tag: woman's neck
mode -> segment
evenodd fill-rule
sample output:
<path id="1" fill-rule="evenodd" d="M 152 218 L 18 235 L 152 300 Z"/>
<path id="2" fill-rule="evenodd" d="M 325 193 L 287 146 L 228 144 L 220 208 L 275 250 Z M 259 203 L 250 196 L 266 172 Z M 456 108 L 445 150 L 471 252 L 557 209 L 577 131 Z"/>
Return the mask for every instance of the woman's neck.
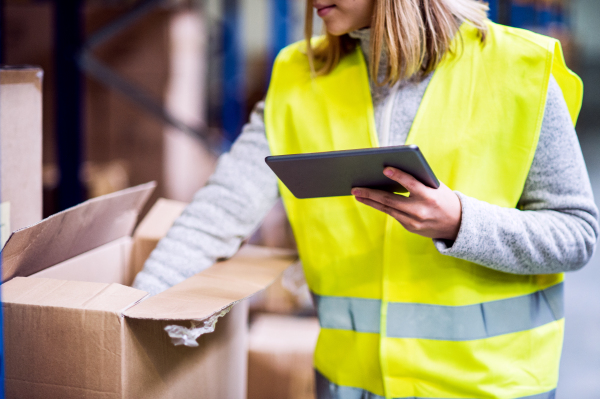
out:
<path id="1" fill-rule="evenodd" d="M 364 56 L 369 74 L 370 79 L 373 79 L 370 66 L 371 62 L 371 28 L 364 28 L 362 29 L 356 30 L 349 33 L 350 37 L 358 40 L 360 46 Z M 385 80 L 388 67 L 388 53 L 386 49 L 385 43 L 383 43 L 379 65 L 378 80 L 381 81 Z M 425 76 L 419 75 L 415 75 L 405 80 L 401 84 L 408 82 L 417 82 L 427 77 Z"/>
<path id="2" fill-rule="evenodd" d="M 358 40 L 360 46 L 367 64 L 367 68 L 370 76 L 371 51 L 371 47 L 370 43 L 371 39 L 371 28 L 364 28 L 362 29 L 356 30 L 349 33 L 349 36 L 357 40 Z M 388 61 L 387 56 L 387 51 L 382 51 L 379 67 L 379 78 L 381 79 L 385 78 L 385 76 L 387 69 L 387 65 Z"/>

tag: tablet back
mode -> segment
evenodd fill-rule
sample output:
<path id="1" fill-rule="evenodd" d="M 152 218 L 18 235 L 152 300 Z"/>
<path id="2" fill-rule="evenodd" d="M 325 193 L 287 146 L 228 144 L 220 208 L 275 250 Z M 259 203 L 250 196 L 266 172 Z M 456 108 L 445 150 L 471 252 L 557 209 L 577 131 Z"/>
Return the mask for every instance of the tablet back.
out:
<path id="1" fill-rule="evenodd" d="M 304 154 L 276 156 L 270 156 L 266 158 L 266 162 L 284 184 L 299 199 L 344 196 L 351 195 L 351 189 L 355 187 L 361 187 L 378 189 L 390 192 L 402 193 L 406 191 L 401 185 L 383 175 L 384 167 L 394 167 L 410 174 L 427 186 L 434 188 L 439 188 L 439 182 L 417 146 L 401 146 Z"/>

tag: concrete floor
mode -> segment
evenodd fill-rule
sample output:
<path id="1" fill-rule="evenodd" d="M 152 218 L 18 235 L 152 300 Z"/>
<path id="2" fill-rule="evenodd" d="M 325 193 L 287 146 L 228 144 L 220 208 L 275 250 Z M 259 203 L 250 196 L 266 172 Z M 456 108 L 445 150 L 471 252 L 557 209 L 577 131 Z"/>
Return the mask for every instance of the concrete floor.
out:
<path id="1" fill-rule="evenodd" d="M 566 275 L 566 328 L 557 399 L 600 399 L 600 250 L 597 250 L 591 261 L 584 269 Z M 600 83 L 600 66 L 596 66 L 586 74 L 582 74 L 587 90 L 578 131 L 580 141 L 594 191 L 596 202 L 600 207 L 600 86 L 595 83 Z"/>

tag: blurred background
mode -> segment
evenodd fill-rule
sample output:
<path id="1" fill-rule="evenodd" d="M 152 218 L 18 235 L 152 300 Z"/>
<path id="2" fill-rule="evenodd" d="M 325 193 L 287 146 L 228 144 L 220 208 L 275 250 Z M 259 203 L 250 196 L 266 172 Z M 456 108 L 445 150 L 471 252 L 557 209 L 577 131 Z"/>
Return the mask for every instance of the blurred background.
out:
<path id="1" fill-rule="evenodd" d="M 8 65 L 35 65 L 43 68 L 43 176 L 45 217 L 90 198 L 151 180 L 159 182 L 155 196 L 190 202 L 195 191 L 204 185 L 218 157 L 236 139 L 254 104 L 265 96 L 273 58 L 284 45 L 302 38 L 304 11 L 303 0 L 62 0 L 50 1 L 0 0 L 0 63 Z M 312 398 L 311 353 L 318 330 L 300 268 L 291 270 L 255 303 L 250 345 L 249 398 Z M 490 16 L 493 20 L 553 36 L 561 40 L 569 66 L 581 76 L 586 88 L 583 108 L 577 128 L 597 200 L 600 196 L 600 0 L 490 0 Z M 567 325 L 558 398 L 600 398 L 600 256 L 596 256 L 583 271 L 567 275 Z M 281 205 L 274 209 L 251 241 L 286 248 L 294 245 Z"/>

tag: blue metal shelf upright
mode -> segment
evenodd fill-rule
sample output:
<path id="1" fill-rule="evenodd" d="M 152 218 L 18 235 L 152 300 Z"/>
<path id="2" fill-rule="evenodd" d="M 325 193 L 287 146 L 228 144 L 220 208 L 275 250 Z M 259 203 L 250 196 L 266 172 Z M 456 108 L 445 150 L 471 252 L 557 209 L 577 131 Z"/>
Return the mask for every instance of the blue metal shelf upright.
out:
<path id="1" fill-rule="evenodd" d="M 224 133 L 225 143 L 224 142 L 225 151 L 233 143 L 239 134 L 244 123 L 245 111 L 245 79 L 244 56 L 241 41 L 241 16 L 239 10 L 239 0 L 223 0 L 222 43 L 223 47 L 222 86 L 222 128 Z"/>

